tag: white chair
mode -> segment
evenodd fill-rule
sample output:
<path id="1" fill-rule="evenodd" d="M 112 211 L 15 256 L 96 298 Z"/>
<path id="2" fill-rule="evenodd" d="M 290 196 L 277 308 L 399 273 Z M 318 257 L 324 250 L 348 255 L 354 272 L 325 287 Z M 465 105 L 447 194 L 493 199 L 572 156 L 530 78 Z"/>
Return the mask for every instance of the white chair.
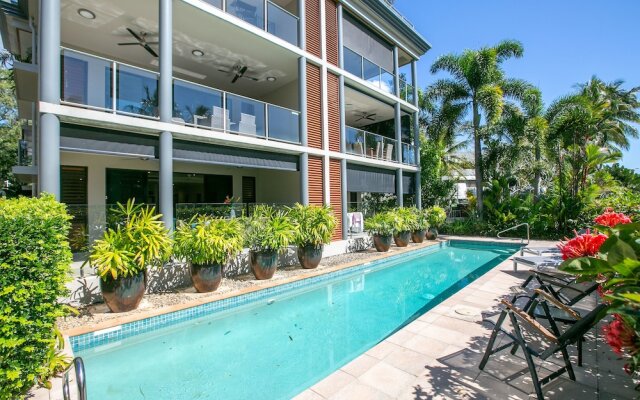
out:
<path id="1" fill-rule="evenodd" d="M 392 144 L 387 144 L 386 147 L 385 155 L 385 159 L 388 161 L 392 161 L 393 159 L 393 151 L 394 145 Z"/>
<path id="2" fill-rule="evenodd" d="M 256 131 L 255 116 L 249 114 L 241 113 L 238 131 L 242 133 L 255 135 Z"/>
<path id="3" fill-rule="evenodd" d="M 213 129 L 224 130 L 229 130 L 231 124 L 229 116 L 229 111 L 227 108 L 226 110 L 221 107 L 213 106 L 213 114 L 211 120 L 211 126 Z"/>
<path id="4" fill-rule="evenodd" d="M 354 145 L 354 153 L 358 155 L 364 155 L 364 151 L 363 144 L 360 142 L 356 142 Z"/>

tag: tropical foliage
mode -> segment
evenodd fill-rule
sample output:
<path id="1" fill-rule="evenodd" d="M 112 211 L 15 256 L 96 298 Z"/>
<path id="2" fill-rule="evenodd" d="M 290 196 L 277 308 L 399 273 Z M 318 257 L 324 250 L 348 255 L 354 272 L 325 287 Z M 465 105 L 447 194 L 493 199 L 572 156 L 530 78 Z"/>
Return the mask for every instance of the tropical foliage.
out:
<path id="1" fill-rule="evenodd" d="M 417 225 L 417 213 L 411 208 L 400 207 L 392 210 L 388 212 L 392 221 L 393 230 L 394 234 L 411 231 L 415 230 Z"/>
<path id="2" fill-rule="evenodd" d="M 365 228 L 371 235 L 382 236 L 391 236 L 394 232 L 394 223 L 395 223 L 393 214 L 389 212 L 380 212 L 369 218 L 365 219 Z"/>
<path id="3" fill-rule="evenodd" d="M 272 207 L 265 205 L 258 205 L 254 210 L 253 215 L 245 220 L 245 244 L 250 250 L 258 252 L 263 251 L 282 251 L 288 247 L 294 241 L 296 233 L 295 227 L 285 210 L 277 210 Z"/>
<path id="4" fill-rule="evenodd" d="M 446 220 L 446 213 L 444 209 L 438 206 L 433 206 L 426 209 L 427 220 L 428 220 L 430 226 L 434 228 L 438 228 L 442 226 L 442 225 Z"/>
<path id="5" fill-rule="evenodd" d="M 174 235 L 174 255 L 194 264 L 224 264 L 241 252 L 243 247 L 243 234 L 242 225 L 238 219 L 225 219 L 206 216 L 196 216 L 186 223 L 180 223 Z"/>
<path id="6" fill-rule="evenodd" d="M 169 259 L 172 249 L 172 242 L 167 229 L 161 221 L 162 214 L 156 214 L 154 207 L 139 205 L 135 205 L 135 199 L 130 199 L 126 205 L 118 204 L 117 214 L 119 222 L 115 228 L 108 228 L 105 232 L 103 238 L 95 241 L 90 252 L 89 261 L 102 279 L 133 276 L 149 267 L 158 266 Z"/>
<path id="7" fill-rule="evenodd" d="M 296 225 L 296 231 L 294 241 L 298 246 L 312 245 L 316 248 L 326 244 L 330 243 L 333 232 L 336 226 L 337 222 L 332 210 L 329 206 L 319 206 L 311 205 L 305 206 L 297 204 L 288 211 L 293 223 Z"/>
<path id="8" fill-rule="evenodd" d="M 45 195 L 40 198 L 22 198 L 7 200 L 0 199 L 0 274 L 0 360 L 0 400 L 10 400 L 24 398 L 28 390 L 37 383 L 48 387 L 48 380 L 66 367 L 68 360 L 59 353 L 64 346 L 61 335 L 56 330 L 56 319 L 68 314 L 70 309 L 57 301 L 69 295 L 65 285 L 70 273 L 69 266 L 73 257 L 66 239 L 70 219 L 63 204 L 57 203 L 51 195 Z"/>

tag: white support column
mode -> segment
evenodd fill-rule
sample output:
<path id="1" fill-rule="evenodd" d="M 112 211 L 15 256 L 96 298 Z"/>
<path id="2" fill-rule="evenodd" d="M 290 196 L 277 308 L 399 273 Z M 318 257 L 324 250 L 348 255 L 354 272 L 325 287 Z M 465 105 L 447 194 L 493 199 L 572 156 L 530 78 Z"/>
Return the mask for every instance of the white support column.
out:
<path id="1" fill-rule="evenodd" d="M 172 12 L 173 0 L 159 0 L 160 37 L 159 42 L 159 67 L 160 71 L 159 82 L 159 93 L 158 97 L 160 122 L 171 122 L 173 114 L 172 46 Z M 173 145 L 172 132 L 164 131 L 159 134 L 159 159 L 160 163 L 159 174 L 159 211 L 163 215 L 162 219 L 167 229 L 173 229 L 174 225 L 173 214 Z"/>

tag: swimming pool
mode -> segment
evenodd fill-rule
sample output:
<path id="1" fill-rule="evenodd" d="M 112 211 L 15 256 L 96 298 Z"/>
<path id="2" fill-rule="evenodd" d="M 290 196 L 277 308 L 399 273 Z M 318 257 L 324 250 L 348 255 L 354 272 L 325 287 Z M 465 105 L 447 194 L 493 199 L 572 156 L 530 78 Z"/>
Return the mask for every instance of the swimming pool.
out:
<path id="1" fill-rule="evenodd" d="M 423 249 L 345 270 L 226 300 L 226 304 L 206 305 L 129 324 L 114 329 L 72 337 L 71 341 L 75 354 L 84 358 L 89 399 L 282 399 L 294 396 L 372 347 L 399 328 L 421 315 L 517 251 L 517 246 L 452 241 L 437 247 Z"/>

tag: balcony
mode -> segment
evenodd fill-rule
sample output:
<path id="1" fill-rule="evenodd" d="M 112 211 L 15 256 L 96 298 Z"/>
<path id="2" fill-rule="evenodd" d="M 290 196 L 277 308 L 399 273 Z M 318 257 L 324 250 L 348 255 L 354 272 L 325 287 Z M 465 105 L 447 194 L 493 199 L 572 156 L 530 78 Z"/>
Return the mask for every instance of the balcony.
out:
<path id="1" fill-rule="evenodd" d="M 410 84 L 404 79 L 400 78 L 399 82 L 399 86 L 400 92 L 399 97 L 403 100 L 409 103 L 414 104 L 415 99 L 414 94 L 414 87 Z"/>
<path id="2" fill-rule="evenodd" d="M 350 154 L 356 155 L 372 159 L 391 162 L 398 162 L 396 152 L 397 141 L 393 139 L 357 128 L 346 126 L 346 152 Z M 402 143 L 402 163 L 409 165 L 416 165 L 415 156 L 415 146 L 408 143 Z"/>
<path id="3" fill-rule="evenodd" d="M 346 47 L 343 47 L 344 59 L 344 69 L 354 75 L 372 84 L 383 91 L 395 95 L 394 74 L 388 71 L 371 61 L 350 49 Z"/>
<path id="4" fill-rule="evenodd" d="M 296 46 L 299 45 L 298 40 L 299 18 L 289 11 L 272 1 L 268 0 L 204 0 L 208 3 L 238 18 L 270 33 Z"/>
<path id="5" fill-rule="evenodd" d="M 158 120 L 158 73 L 67 49 L 62 49 L 62 72 L 61 103 L 96 110 Z M 297 111 L 183 80 L 173 78 L 173 122 L 202 129 L 259 137 L 267 139 L 300 144 L 299 112 Z"/>

